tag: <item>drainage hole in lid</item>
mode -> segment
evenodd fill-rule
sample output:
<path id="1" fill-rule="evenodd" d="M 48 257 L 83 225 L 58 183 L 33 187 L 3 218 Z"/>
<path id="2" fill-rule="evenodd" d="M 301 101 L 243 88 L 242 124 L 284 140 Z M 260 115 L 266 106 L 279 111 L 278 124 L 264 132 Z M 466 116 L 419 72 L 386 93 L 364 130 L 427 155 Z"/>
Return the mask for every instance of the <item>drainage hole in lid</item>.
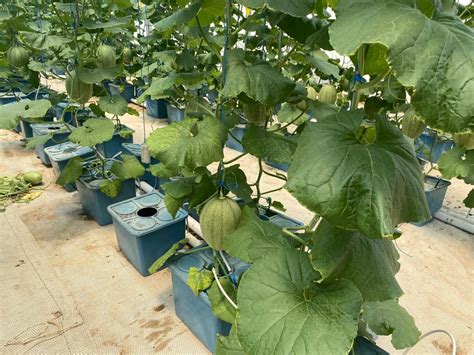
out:
<path id="1" fill-rule="evenodd" d="M 147 208 L 143 208 L 139 210 L 138 209 L 137 215 L 141 217 L 151 217 L 157 214 L 158 210 L 156 208 L 150 207 L 145 207 Z"/>
<path id="2" fill-rule="evenodd" d="M 61 128 L 59 127 L 49 127 L 46 129 L 51 130 L 58 130 Z"/>

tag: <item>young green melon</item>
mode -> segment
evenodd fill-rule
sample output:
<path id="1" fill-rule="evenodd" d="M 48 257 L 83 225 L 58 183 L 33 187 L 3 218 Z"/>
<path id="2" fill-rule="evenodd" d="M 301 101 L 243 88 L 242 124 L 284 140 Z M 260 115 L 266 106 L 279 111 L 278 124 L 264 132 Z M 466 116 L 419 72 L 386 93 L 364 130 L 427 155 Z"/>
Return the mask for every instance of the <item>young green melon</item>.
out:
<path id="1" fill-rule="evenodd" d="M 222 250 L 224 237 L 234 231 L 237 227 L 239 223 L 241 212 L 239 205 L 232 199 L 228 197 L 221 196 L 212 199 L 206 203 L 200 215 L 200 224 L 204 239 L 214 250 Z"/>
<path id="2" fill-rule="evenodd" d="M 421 135 L 426 127 L 426 125 L 422 119 L 418 117 L 414 109 L 410 108 L 405 112 L 404 117 L 402 121 L 402 132 L 407 136 L 414 139 Z"/>
<path id="3" fill-rule="evenodd" d="M 75 71 L 71 71 L 71 75 L 67 75 L 65 83 L 66 91 L 71 100 L 75 101 L 81 104 L 87 103 L 92 96 L 93 90 L 93 85 L 84 83 L 80 81 Z"/>
<path id="4" fill-rule="evenodd" d="M 322 87 L 319 94 L 319 101 L 324 103 L 331 104 L 335 104 L 336 102 L 337 96 L 337 92 L 336 88 L 332 85 L 328 84 L 326 84 L 322 86 Z"/>
<path id="5" fill-rule="evenodd" d="M 100 45 L 97 50 L 97 56 L 99 60 L 99 63 L 100 67 L 105 68 L 109 68 L 115 66 L 116 63 L 115 48 L 108 45 Z"/>
<path id="6" fill-rule="evenodd" d="M 25 173 L 22 175 L 24 181 L 33 185 L 37 185 L 41 184 L 42 180 L 42 175 L 40 172 L 34 171 L 30 171 Z"/>
<path id="7" fill-rule="evenodd" d="M 129 48 L 124 48 L 122 53 L 122 57 L 123 63 L 128 64 L 130 64 L 132 62 L 133 56 L 132 50 Z"/>
<path id="8" fill-rule="evenodd" d="M 10 64 L 15 67 L 17 68 L 21 68 L 26 66 L 29 62 L 29 55 L 27 51 L 23 47 L 17 46 L 12 46 L 7 52 L 7 58 Z"/>

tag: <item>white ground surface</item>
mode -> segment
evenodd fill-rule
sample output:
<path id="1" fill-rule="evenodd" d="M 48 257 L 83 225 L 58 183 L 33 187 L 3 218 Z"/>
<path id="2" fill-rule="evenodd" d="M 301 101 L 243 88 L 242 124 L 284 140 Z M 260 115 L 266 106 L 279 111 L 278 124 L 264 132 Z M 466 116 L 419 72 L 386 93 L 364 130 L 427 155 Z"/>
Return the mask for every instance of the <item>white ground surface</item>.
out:
<path id="1" fill-rule="evenodd" d="M 32 151 L 26 150 L 20 141 L 20 135 L 7 131 L 0 131 L 0 174 L 14 175 L 22 171 L 35 169 L 43 173 L 47 187 L 42 196 L 28 204 L 10 205 L 0 218 L 0 354 L 31 353 L 146 354 L 156 352 L 164 354 L 208 354 L 207 350 L 180 321 L 174 314 L 169 270 L 165 270 L 147 278 L 141 277 L 122 255 L 118 249 L 112 225 L 102 228 L 83 214 L 76 192 L 70 193 L 55 185 L 52 169 L 43 166 Z M 474 236 L 436 220 L 423 227 L 402 225 L 404 236 L 397 241 L 401 252 L 401 269 L 397 279 L 406 293 L 400 301 L 414 317 L 422 333 L 439 328 L 451 331 L 458 343 L 458 354 L 472 354 L 474 349 L 472 328 L 474 324 L 473 251 Z M 415 354 L 449 354 L 450 340 L 444 335 L 433 335 L 420 343 L 411 352 Z M 284 190 L 273 195 L 275 199 L 284 202 L 289 215 L 305 222 L 310 220 L 311 214 L 303 208 Z M 448 191 L 446 202 L 451 207 L 458 206 L 469 187 L 455 180 Z M 135 143 L 143 143 L 142 118 L 129 116 L 122 121 L 136 130 L 134 138 Z M 251 182 L 255 179 L 257 171 L 254 158 L 244 157 L 241 162 Z M 158 120 L 146 118 L 146 135 L 163 124 Z M 392 350 L 389 338 L 380 338 L 380 345 L 392 353 L 402 353 Z M 280 182 L 265 178 L 263 190 L 275 188 Z M 226 149 L 227 158 L 235 157 L 238 153 Z"/>

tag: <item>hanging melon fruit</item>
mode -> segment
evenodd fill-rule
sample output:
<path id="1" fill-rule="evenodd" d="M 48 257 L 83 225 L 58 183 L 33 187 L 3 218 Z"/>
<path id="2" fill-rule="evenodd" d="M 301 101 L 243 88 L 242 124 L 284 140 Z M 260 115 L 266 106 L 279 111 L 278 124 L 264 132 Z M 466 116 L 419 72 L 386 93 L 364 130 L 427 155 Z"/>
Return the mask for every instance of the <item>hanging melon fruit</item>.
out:
<path id="1" fill-rule="evenodd" d="M 115 48 L 108 45 L 103 44 L 98 47 L 97 52 L 97 57 L 99 61 L 99 66 L 102 68 L 109 68 L 115 66 L 116 64 Z"/>
<path id="2" fill-rule="evenodd" d="M 66 91 L 70 99 L 80 104 L 86 104 L 92 96 L 93 90 L 93 85 L 84 83 L 80 81 L 75 71 L 71 71 L 70 75 L 67 75 L 65 83 Z"/>
<path id="3" fill-rule="evenodd" d="M 219 196 L 212 199 L 206 203 L 200 215 L 200 224 L 204 239 L 214 250 L 223 250 L 223 245 L 224 237 L 234 231 L 238 226 L 241 215 L 241 211 L 239 205 L 231 198 L 223 196 Z"/>
<path id="4" fill-rule="evenodd" d="M 12 46 L 7 52 L 7 58 L 10 64 L 14 67 L 18 68 L 22 68 L 28 65 L 29 61 L 29 55 L 27 51 L 27 50 L 20 46 Z"/>

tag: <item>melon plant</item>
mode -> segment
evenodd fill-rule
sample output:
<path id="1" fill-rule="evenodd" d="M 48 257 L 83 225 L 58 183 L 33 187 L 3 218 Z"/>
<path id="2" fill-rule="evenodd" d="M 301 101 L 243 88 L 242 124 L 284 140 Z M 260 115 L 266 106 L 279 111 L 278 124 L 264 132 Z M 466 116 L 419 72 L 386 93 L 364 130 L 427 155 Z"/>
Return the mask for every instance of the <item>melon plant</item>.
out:
<path id="1" fill-rule="evenodd" d="M 18 68 L 22 68 L 27 66 L 29 62 L 29 55 L 26 49 L 20 46 L 13 46 L 8 49 L 7 54 L 7 58 L 10 64 L 14 67 Z"/>
<path id="2" fill-rule="evenodd" d="M 74 101 L 80 104 L 86 104 L 92 96 L 93 90 L 93 85 L 82 82 L 75 71 L 72 71 L 68 76 L 67 74 L 65 83 L 66 91 L 69 97 Z"/>
<path id="3" fill-rule="evenodd" d="M 224 237 L 234 231 L 238 226 L 241 214 L 240 207 L 232 198 L 220 195 L 221 196 L 213 198 L 205 204 L 200 214 L 200 221 L 203 237 L 208 244 L 215 250 L 222 250 L 223 248 Z"/>

